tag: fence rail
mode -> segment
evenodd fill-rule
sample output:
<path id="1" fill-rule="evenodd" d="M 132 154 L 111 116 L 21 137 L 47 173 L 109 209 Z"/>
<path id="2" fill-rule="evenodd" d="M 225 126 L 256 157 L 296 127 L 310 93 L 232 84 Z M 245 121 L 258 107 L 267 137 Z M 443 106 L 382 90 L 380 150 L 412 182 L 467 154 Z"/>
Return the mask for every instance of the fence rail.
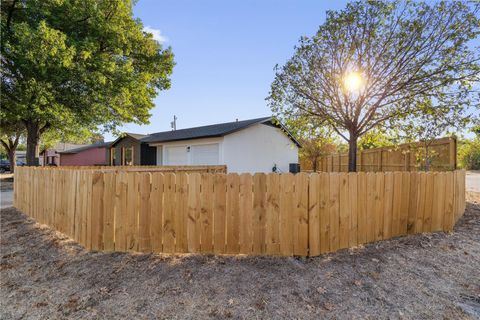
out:
<path id="1" fill-rule="evenodd" d="M 71 237 L 88 249 L 110 251 L 130 251 L 174 253 L 199 253 L 301 256 L 314 256 L 327 252 L 402 235 L 432 231 L 451 230 L 465 208 L 465 171 L 425 173 L 419 172 L 359 173 L 244 174 L 179 173 L 53 169 L 21 167 L 15 172 L 14 189 L 14 206 L 41 223 L 46 224 Z"/>
<path id="2" fill-rule="evenodd" d="M 61 166 L 61 169 L 68 170 L 90 170 L 97 171 L 101 170 L 103 172 L 113 171 L 118 172 L 118 171 L 129 172 L 171 172 L 175 173 L 180 172 L 185 172 L 192 173 L 196 172 L 201 173 L 227 173 L 227 165 L 199 165 L 177 166 L 151 166 L 143 165 L 141 166 Z M 43 167 L 48 169 L 57 169 L 57 167 Z"/>
<path id="3" fill-rule="evenodd" d="M 417 171 L 422 168 L 423 162 L 417 158 L 422 157 L 425 150 L 424 144 L 418 142 L 416 143 L 403 144 L 396 147 L 386 147 L 362 150 L 357 153 L 357 171 L 370 172 L 407 171 Z M 443 171 L 456 169 L 456 159 L 457 147 L 455 138 L 449 137 L 435 140 L 430 145 L 428 149 L 431 156 L 431 164 L 430 169 L 433 171 Z M 317 171 L 328 172 L 348 172 L 348 153 L 339 153 L 320 157 L 317 163 Z M 302 170 L 313 170 L 313 164 L 307 160 L 302 158 L 301 165 Z"/>

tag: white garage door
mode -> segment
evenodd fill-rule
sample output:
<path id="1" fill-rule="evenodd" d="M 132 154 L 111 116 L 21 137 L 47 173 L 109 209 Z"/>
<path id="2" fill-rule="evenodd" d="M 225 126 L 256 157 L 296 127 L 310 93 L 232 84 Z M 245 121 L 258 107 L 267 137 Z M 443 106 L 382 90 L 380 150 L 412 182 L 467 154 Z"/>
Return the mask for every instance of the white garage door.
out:
<path id="1" fill-rule="evenodd" d="M 170 147 L 166 147 L 166 161 L 165 165 L 188 165 L 188 159 L 187 146 L 172 146 Z"/>
<path id="2" fill-rule="evenodd" d="M 213 144 L 197 145 L 191 146 L 191 159 L 192 165 L 219 165 L 219 144 L 217 143 Z"/>

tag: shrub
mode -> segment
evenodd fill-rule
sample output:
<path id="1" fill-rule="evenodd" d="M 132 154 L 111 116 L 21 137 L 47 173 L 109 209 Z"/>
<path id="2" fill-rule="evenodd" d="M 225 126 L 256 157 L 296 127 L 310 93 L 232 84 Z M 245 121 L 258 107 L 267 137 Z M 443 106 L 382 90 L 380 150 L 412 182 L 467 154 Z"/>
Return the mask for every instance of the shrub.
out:
<path id="1" fill-rule="evenodd" d="M 480 170 L 480 137 L 477 137 L 472 140 L 467 140 L 460 144 L 458 152 L 459 165 L 463 168 L 469 170 Z"/>

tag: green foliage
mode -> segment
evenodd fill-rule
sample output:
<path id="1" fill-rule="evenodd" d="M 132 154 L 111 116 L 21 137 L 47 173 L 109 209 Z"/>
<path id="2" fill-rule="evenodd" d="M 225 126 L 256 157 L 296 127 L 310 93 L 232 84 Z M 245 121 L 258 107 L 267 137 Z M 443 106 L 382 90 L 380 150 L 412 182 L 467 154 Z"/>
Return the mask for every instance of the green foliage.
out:
<path id="1" fill-rule="evenodd" d="M 367 132 L 359 139 L 358 144 L 359 149 L 363 150 L 382 147 L 391 146 L 395 144 L 396 140 L 393 135 L 390 134 L 383 130 L 377 129 L 373 129 Z"/>
<path id="2" fill-rule="evenodd" d="M 132 16 L 132 1 L 126 0 L 103 1 L 97 0 L 26 0 L 22 1 L 4 0 L 1 5 L 2 112 L 1 118 L 18 118 L 26 124 L 29 136 L 42 134 L 44 129 L 52 128 L 56 132 L 81 135 L 84 130 L 95 130 L 100 126 L 106 129 L 112 129 L 126 122 L 148 123 L 150 109 L 154 106 L 153 99 L 159 91 L 170 88 L 170 75 L 174 66 L 172 50 L 164 48 L 149 34 L 144 32 L 140 21 Z"/>
<path id="3" fill-rule="evenodd" d="M 478 136 L 471 140 L 466 140 L 459 143 L 458 150 L 458 158 L 460 167 L 469 170 L 480 170 L 480 138 Z"/>
<path id="4" fill-rule="evenodd" d="M 320 157 L 335 152 L 336 150 L 336 137 L 332 131 L 332 129 L 327 126 L 315 125 L 311 120 L 306 117 L 291 117 L 282 119 L 282 122 L 291 133 L 298 139 L 302 146 L 302 147 L 299 151 L 299 156 L 302 162 L 307 162 L 311 164 L 313 170 L 316 171 L 317 167 L 317 163 Z"/>

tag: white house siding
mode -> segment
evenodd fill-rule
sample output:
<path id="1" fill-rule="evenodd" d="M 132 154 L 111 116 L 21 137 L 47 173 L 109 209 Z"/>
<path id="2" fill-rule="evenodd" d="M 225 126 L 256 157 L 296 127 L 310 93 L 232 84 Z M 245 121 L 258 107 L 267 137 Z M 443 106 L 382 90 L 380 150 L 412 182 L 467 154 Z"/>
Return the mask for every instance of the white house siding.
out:
<path id="1" fill-rule="evenodd" d="M 157 147 L 157 165 L 217 165 L 223 163 L 222 148 L 223 137 L 217 138 L 210 138 L 186 140 L 182 141 L 167 142 L 159 144 L 149 144 Z M 210 154 L 210 156 L 201 151 L 211 150 L 215 149 L 214 145 L 218 146 L 218 158 L 215 163 Z M 184 152 L 184 158 L 179 154 L 182 149 Z M 173 158 L 181 159 L 176 162 L 172 162 Z M 197 152 L 197 157 L 193 157 L 196 150 Z M 172 156 L 172 150 L 176 154 Z M 187 151 L 189 146 L 191 150 Z M 204 163 L 199 163 L 203 161 Z M 199 147 L 201 148 L 194 148 Z"/>
<path id="2" fill-rule="evenodd" d="M 290 163 L 298 163 L 298 148 L 281 129 L 262 124 L 257 124 L 247 128 L 225 136 L 223 143 L 223 152 L 224 162 L 227 166 L 228 172 L 246 173 L 264 172 L 266 173 L 271 172 L 274 165 L 282 172 L 288 172 Z"/>
<path id="3" fill-rule="evenodd" d="M 262 172 L 267 173 L 272 172 L 272 168 L 276 165 L 280 172 L 288 172 L 290 163 L 298 163 L 298 147 L 288 137 L 282 130 L 271 126 L 261 124 L 257 124 L 227 135 L 223 137 L 186 140 L 154 144 L 149 145 L 157 147 L 157 165 L 226 165 L 229 173 L 251 173 Z M 213 156 L 218 149 L 218 157 Z"/>

